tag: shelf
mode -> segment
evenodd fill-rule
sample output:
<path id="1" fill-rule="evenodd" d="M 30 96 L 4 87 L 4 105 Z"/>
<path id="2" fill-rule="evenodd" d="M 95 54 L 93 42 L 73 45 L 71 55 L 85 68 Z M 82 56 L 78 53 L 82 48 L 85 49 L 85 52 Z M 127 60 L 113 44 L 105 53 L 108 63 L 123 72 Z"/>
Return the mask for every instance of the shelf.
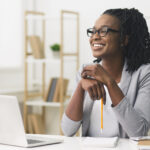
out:
<path id="1" fill-rule="evenodd" d="M 63 10 L 58 18 L 52 18 L 48 16 L 44 15 L 46 14 L 42 12 L 30 11 L 26 11 L 25 14 L 25 23 L 24 27 L 25 27 L 24 41 L 25 45 L 24 50 L 24 65 L 25 63 L 24 72 L 25 79 L 24 96 L 25 96 L 24 101 L 24 123 L 26 131 L 31 132 L 33 131 L 29 131 L 30 123 L 29 117 L 30 119 L 29 113 L 32 113 L 28 109 L 28 107 L 41 107 L 58 108 L 59 110 L 60 121 L 63 114 L 64 108 L 69 102 L 70 96 L 70 91 L 65 91 L 67 89 L 64 87 L 68 85 L 64 83 L 66 82 L 60 82 L 57 86 L 59 86 L 57 90 L 51 91 L 49 92 L 56 92 L 57 97 L 62 100 L 66 100 L 63 102 L 54 102 L 52 101 L 48 102 L 41 98 L 45 95 L 46 91 L 48 94 L 46 87 L 50 88 L 49 85 L 47 86 L 47 80 L 46 76 L 52 73 L 54 73 L 49 68 L 49 66 L 55 67 L 59 69 L 60 73 L 58 72 L 59 78 L 63 81 L 64 77 L 64 73 L 65 69 L 64 70 L 65 63 L 69 64 L 70 65 L 75 62 L 76 64 L 76 70 L 79 66 L 79 14 L 76 12 L 69 11 L 65 11 Z M 60 28 L 61 34 L 60 45 L 62 45 L 61 49 L 61 53 L 56 57 L 54 52 L 52 50 L 50 54 L 46 51 L 45 46 L 45 41 L 46 29 L 47 21 L 56 21 L 56 19 L 60 22 Z M 76 30 L 77 32 L 76 37 L 76 46 L 70 49 L 64 49 L 64 44 L 63 40 L 64 36 L 64 29 L 62 25 L 64 24 L 64 20 L 67 20 L 66 24 L 67 22 L 68 24 L 68 20 L 75 20 L 76 22 Z M 42 31 L 40 35 L 33 34 L 33 35 L 28 30 L 30 25 L 34 25 L 35 20 L 35 24 L 40 22 L 41 29 Z M 42 93 L 30 92 L 30 91 L 29 87 L 33 88 L 33 87 L 37 88 L 37 92 L 41 92 Z M 41 48 L 44 52 L 45 56 L 45 58 L 42 52 L 42 55 L 36 56 L 34 52 L 41 54 Z M 32 43 L 30 39 L 32 36 L 37 36 L 35 42 L 33 39 Z M 41 115 L 44 119 L 45 112 L 43 108 L 42 111 Z M 42 76 L 38 76 L 39 70 L 41 74 L 42 72 Z M 55 87 L 51 85 L 50 89 L 51 88 L 55 88 Z M 74 16 L 69 16 L 73 14 Z M 61 127 L 60 129 L 60 134 L 61 132 Z M 64 95 L 61 93 L 64 92 Z M 66 95 L 66 92 L 67 92 L 68 95 Z M 57 77 L 56 74 L 55 77 Z M 33 130 L 35 130 L 34 127 Z M 34 45 L 36 46 L 31 46 Z M 45 120 L 46 122 L 46 117 Z"/>
<path id="2" fill-rule="evenodd" d="M 60 59 L 49 59 L 51 58 L 47 59 L 48 58 L 44 59 L 39 59 L 30 58 L 26 59 L 26 62 L 29 63 L 60 63 Z"/>
<path id="3" fill-rule="evenodd" d="M 39 64 L 46 63 L 49 64 L 47 63 L 52 64 L 60 64 L 61 60 L 59 59 L 50 59 L 52 58 L 41 59 L 27 58 L 25 61 L 28 63 L 33 64 L 34 63 Z M 65 58 L 64 58 L 66 62 L 71 61 L 76 61 L 76 58 L 71 58 L 67 57 Z"/>
<path id="4" fill-rule="evenodd" d="M 20 87 L 16 88 L 12 88 L 5 90 L 0 89 L 2 90 L 0 90 L 0 94 L 9 94 L 20 93 L 24 92 L 24 88 Z M 29 87 L 28 91 L 33 92 L 38 90 L 38 89 L 30 87 Z"/>
<path id="5" fill-rule="evenodd" d="M 37 20 L 38 21 L 44 21 L 42 20 L 47 21 L 49 21 L 54 20 L 52 21 L 56 20 L 60 20 L 60 17 L 46 16 L 38 16 L 40 15 L 35 16 L 32 14 L 29 15 L 31 16 L 26 16 L 25 19 L 29 21 Z M 67 16 L 63 19 L 66 20 L 74 20 L 75 18 Z"/>
<path id="6" fill-rule="evenodd" d="M 52 107 L 60 107 L 61 103 L 57 102 L 45 102 L 41 99 L 37 100 L 28 100 L 26 103 L 26 105 L 31 106 L 39 106 Z M 64 105 L 67 105 L 68 104 L 68 100 L 64 102 Z"/>

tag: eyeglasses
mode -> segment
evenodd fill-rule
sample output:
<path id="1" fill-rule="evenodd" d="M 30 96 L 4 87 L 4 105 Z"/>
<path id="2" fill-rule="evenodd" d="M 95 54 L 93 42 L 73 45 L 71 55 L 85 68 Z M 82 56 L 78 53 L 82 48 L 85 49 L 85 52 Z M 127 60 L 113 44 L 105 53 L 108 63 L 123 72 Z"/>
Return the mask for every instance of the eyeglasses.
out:
<path id="1" fill-rule="evenodd" d="M 104 37 L 106 36 L 108 32 L 120 32 L 120 31 L 112 29 L 106 26 L 104 27 L 100 28 L 102 29 L 96 30 L 95 28 L 91 28 L 87 29 L 87 36 L 90 37 L 92 37 L 95 33 L 96 35 L 96 31 L 97 32 L 99 36 Z"/>

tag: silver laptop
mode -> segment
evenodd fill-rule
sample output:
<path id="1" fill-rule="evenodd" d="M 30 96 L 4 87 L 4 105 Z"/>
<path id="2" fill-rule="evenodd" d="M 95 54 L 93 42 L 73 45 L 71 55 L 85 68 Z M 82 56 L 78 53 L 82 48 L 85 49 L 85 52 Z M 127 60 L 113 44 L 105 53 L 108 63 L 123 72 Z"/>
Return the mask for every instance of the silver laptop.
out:
<path id="1" fill-rule="evenodd" d="M 54 144 L 63 142 L 63 140 L 62 139 L 48 138 L 37 136 L 37 138 L 34 134 L 33 138 L 30 134 L 30 138 L 29 140 L 28 135 L 25 134 L 25 132 L 21 115 L 17 98 L 14 96 L 8 96 L 0 95 L 0 143 L 3 144 L 18 146 L 25 147 L 32 147 L 44 145 L 50 144 Z"/>

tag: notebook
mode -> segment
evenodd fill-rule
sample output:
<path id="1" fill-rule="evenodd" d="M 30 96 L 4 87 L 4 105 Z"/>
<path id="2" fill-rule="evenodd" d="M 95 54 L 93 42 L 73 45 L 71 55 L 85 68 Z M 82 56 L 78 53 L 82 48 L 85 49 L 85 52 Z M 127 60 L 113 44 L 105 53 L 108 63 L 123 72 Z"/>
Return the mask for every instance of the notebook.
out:
<path id="1" fill-rule="evenodd" d="M 143 150 L 147 150 L 145 149 L 150 150 L 150 138 L 149 140 L 147 139 L 143 140 L 138 141 L 138 147 Z"/>
<path id="2" fill-rule="evenodd" d="M 146 140 L 150 140 L 150 136 L 140 136 L 138 137 L 130 137 L 130 139 L 135 141 Z"/>
<path id="3" fill-rule="evenodd" d="M 136 141 L 138 141 L 137 146 L 138 144 L 138 148 L 144 150 L 149 149 L 150 150 L 150 136 L 142 136 L 138 137 L 132 137 L 129 139 Z"/>
<path id="4" fill-rule="evenodd" d="M 105 138 L 101 137 L 86 137 L 83 141 L 83 145 L 86 146 L 99 147 L 108 148 L 112 148 L 116 147 L 119 139 L 118 137 Z"/>
<path id="5" fill-rule="evenodd" d="M 30 134 L 30 138 L 29 140 L 28 135 L 25 134 L 25 132 L 21 115 L 17 98 L 14 96 L 8 96 L 0 95 L 0 144 L 4 144 L 17 146 L 26 147 L 32 147 L 44 145 L 50 144 L 54 144 L 63 142 L 63 140 L 59 138 L 60 139 L 40 137 L 37 134 L 37 138 L 34 134 L 33 138 Z"/>

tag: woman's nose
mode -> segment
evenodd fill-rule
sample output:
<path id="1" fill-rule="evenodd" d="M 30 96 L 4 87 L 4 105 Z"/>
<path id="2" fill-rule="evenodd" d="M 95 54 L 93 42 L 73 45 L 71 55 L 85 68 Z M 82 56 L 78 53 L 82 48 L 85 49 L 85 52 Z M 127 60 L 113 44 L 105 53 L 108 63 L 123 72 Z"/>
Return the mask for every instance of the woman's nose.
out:
<path id="1" fill-rule="evenodd" d="M 101 38 L 101 37 L 98 33 L 97 31 L 93 36 L 92 39 L 96 40 L 100 40 Z"/>

